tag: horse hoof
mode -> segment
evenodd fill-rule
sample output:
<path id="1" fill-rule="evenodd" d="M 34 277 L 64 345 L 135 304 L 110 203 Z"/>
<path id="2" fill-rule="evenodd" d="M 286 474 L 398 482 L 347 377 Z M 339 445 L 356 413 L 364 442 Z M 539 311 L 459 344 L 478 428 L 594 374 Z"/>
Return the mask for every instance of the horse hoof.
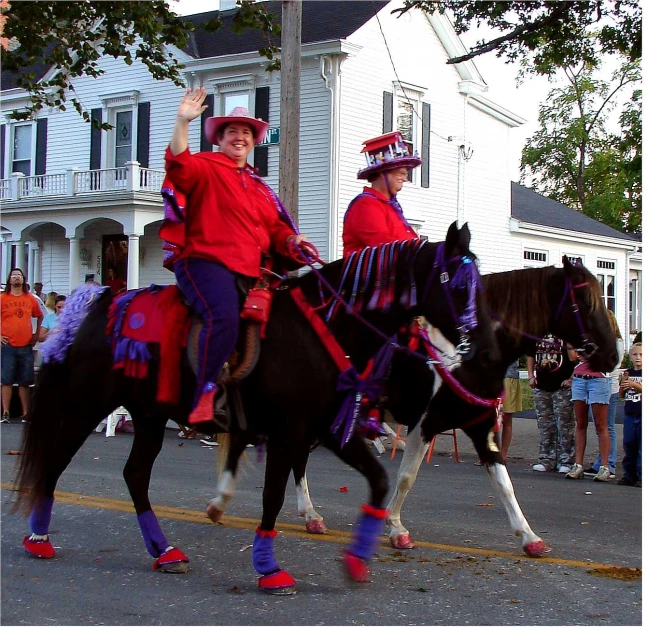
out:
<path id="1" fill-rule="evenodd" d="M 350 580 L 354 582 L 370 582 L 370 572 L 369 567 L 366 561 L 346 551 L 344 554 L 343 560 L 347 575 Z"/>
<path id="2" fill-rule="evenodd" d="M 258 581 L 259 588 L 266 593 L 274 595 L 288 595 L 296 593 L 295 580 L 289 573 L 284 570 L 280 570 L 273 574 L 265 576 L 261 576 Z"/>
<path id="3" fill-rule="evenodd" d="M 415 544 L 411 537 L 409 533 L 404 534 L 400 534 L 395 536 L 390 537 L 391 546 L 397 549 L 411 549 L 415 548 Z"/>
<path id="4" fill-rule="evenodd" d="M 189 558 L 178 548 L 172 548 L 162 554 L 153 563 L 152 569 L 155 571 L 159 571 L 167 573 L 184 573 L 188 572 L 188 568 Z"/>
<path id="5" fill-rule="evenodd" d="M 532 542 L 523 546 L 524 551 L 527 556 L 532 557 L 539 557 L 551 551 L 551 548 L 548 546 L 540 538 L 540 540 Z"/>
<path id="6" fill-rule="evenodd" d="M 33 557 L 47 559 L 52 558 L 56 555 L 54 549 L 49 539 L 45 540 L 31 540 L 29 536 L 25 536 L 23 542 L 23 546 L 26 552 Z"/>
<path id="7" fill-rule="evenodd" d="M 213 523 L 219 523 L 222 518 L 224 514 L 224 511 L 219 509 L 213 503 L 208 503 L 206 510 L 206 513 Z"/>
<path id="8" fill-rule="evenodd" d="M 327 529 L 323 520 L 324 519 L 312 519 L 306 523 L 306 529 L 308 533 L 315 534 L 323 534 L 327 533 Z"/>

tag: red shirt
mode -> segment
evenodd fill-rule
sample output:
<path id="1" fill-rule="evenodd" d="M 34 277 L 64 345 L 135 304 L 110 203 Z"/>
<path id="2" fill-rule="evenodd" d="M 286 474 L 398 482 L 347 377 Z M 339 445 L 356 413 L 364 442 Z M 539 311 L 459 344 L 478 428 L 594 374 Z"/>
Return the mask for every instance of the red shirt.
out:
<path id="1" fill-rule="evenodd" d="M 390 203 L 388 198 L 379 192 L 369 187 L 365 187 L 364 192 L 369 196 L 361 197 L 350 206 L 345 218 L 343 232 L 344 258 L 356 250 L 398 240 L 407 240 L 417 238 L 416 232 L 409 228 Z"/>
<path id="2" fill-rule="evenodd" d="M 187 150 L 175 157 L 167 147 L 166 156 L 166 173 L 173 186 L 190 198 L 186 211 L 186 245 L 179 258 L 194 257 L 217 261 L 233 272 L 252 277 L 258 277 L 262 254 L 269 254 L 270 248 L 287 256 L 286 239 L 295 232 L 280 217 L 273 201 L 264 187 L 250 176 L 249 166 L 241 168 L 225 154 L 205 152 L 192 154 Z"/>

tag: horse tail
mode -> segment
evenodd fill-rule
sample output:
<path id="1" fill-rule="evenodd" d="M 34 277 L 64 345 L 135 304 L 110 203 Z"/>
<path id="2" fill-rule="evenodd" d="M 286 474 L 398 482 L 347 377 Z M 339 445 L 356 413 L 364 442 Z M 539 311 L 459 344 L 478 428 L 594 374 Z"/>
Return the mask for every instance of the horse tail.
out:
<path id="1" fill-rule="evenodd" d="M 18 495 L 11 512 L 23 510 L 26 514 L 52 490 L 47 489 L 47 468 L 56 450 L 60 449 L 60 435 L 65 422 L 75 422 L 69 416 L 70 368 L 69 351 L 87 315 L 95 310 L 107 287 L 84 285 L 74 290 L 67 300 L 65 309 L 59 318 L 56 326 L 41 347 L 44 362 L 39 372 L 34 394 L 27 416 L 22 438 L 20 461 L 14 487 Z"/>
<path id="2" fill-rule="evenodd" d="M 46 496 L 46 467 L 51 458 L 52 450 L 57 448 L 59 434 L 65 419 L 66 409 L 66 397 L 68 377 L 68 362 L 43 365 L 39 373 L 36 392 L 27 415 L 22 438 L 20 462 L 14 488 L 17 493 L 17 498 L 12 508 L 12 513 L 22 510 L 27 516 L 35 505 Z"/>

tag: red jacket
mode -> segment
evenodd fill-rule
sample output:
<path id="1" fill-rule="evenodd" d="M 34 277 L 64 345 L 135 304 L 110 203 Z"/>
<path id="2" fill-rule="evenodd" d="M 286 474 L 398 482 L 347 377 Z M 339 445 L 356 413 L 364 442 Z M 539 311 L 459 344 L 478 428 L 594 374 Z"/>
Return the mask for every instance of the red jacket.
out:
<path id="1" fill-rule="evenodd" d="M 248 167 L 240 168 L 233 160 L 221 153 L 204 152 L 192 154 L 187 150 L 175 157 L 167 147 L 166 156 L 166 175 L 175 188 L 190 199 L 186 212 L 186 245 L 179 258 L 196 257 L 219 262 L 233 272 L 252 277 L 258 277 L 262 254 L 269 254 L 270 249 L 287 256 L 286 239 L 295 232 L 280 219 L 276 206 L 263 186 L 250 177 Z"/>
<path id="2" fill-rule="evenodd" d="M 346 257 L 354 251 L 369 246 L 376 246 L 380 244 L 397 240 L 407 240 L 417 238 L 415 231 L 407 226 L 386 197 L 379 192 L 369 187 L 364 187 L 366 195 L 352 202 L 345 217 L 343 232 L 343 256 Z"/>

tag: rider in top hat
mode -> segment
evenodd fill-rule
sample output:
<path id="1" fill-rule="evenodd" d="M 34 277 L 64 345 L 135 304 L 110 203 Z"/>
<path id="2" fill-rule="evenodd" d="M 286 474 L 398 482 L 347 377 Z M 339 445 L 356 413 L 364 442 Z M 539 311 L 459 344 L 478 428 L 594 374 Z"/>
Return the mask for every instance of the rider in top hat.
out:
<path id="1" fill-rule="evenodd" d="M 244 296 L 260 274 L 261 258 L 271 251 L 288 256 L 289 242 L 299 243 L 306 238 L 299 235 L 274 192 L 256 175 L 247 161 L 248 154 L 264 139 L 269 123 L 250 116 L 245 108 L 237 107 L 227 116 L 209 117 L 205 124 L 205 135 L 211 143 L 219 146 L 220 153 L 204 152 L 192 154 L 188 149 L 188 125 L 205 111 L 206 90 L 201 87 L 193 91 L 188 89 L 179 107 L 171 140 L 165 156 L 167 180 L 174 188 L 190 200 L 185 209 L 183 247 L 173 261 L 178 285 L 192 309 L 205 321 L 199 338 L 197 388 L 189 423 L 212 420 L 219 372 L 234 349 L 238 336 L 239 316 Z"/>
<path id="2" fill-rule="evenodd" d="M 365 187 L 362 193 L 352 200 L 345 215 L 343 232 L 344 258 L 356 250 L 392 241 L 413 239 L 418 237 L 404 217 L 402 209 L 396 197 L 408 177 L 409 169 L 419 166 L 423 161 L 416 155 L 412 155 L 409 147 L 402 137 L 401 133 L 396 131 L 365 141 L 362 151 L 365 155 L 367 166 L 358 172 L 358 179 L 367 179 L 372 187 Z"/>

